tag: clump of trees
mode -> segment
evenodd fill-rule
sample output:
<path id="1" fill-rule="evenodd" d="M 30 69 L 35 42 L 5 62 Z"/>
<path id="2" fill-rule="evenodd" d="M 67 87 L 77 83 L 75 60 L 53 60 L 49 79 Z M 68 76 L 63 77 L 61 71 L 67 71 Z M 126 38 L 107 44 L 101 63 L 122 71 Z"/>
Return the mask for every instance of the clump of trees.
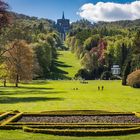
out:
<path id="1" fill-rule="evenodd" d="M 140 59 L 140 53 L 139 49 L 140 43 L 140 35 L 138 23 L 140 20 L 132 21 L 133 25 L 129 22 L 125 21 L 119 22 L 114 22 L 110 23 L 100 22 L 96 24 L 90 24 L 86 20 L 82 20 L 74 23 L 72 25 L 70 33 L 67 36 L 66 43 L 72 53 L 76 53 L 75 54 L 80 61 L 82 69 L 77 72 L 76 77 L 78 76 L 79 77 L 81 72 L 81 77 L 85 79 L 98 79 L 114 79 L 122 77 L 122 83 L 123 85 L 127 85 L 127 76 L 132 72 L 139 68 L 140 68 L 140 63 L 139 65 Z M 117 77 L 116 78 L 112 75 L 111 74 L 111 67 L 114 65 L 119 65 L 121 69 L 121 74 Z M 129 28 L 125 25 L 125 24 L 129 26 Z M 88 72 L 88 77 L 87 75 Z M 85 73 L 85 78 L 84 76 Z"/>

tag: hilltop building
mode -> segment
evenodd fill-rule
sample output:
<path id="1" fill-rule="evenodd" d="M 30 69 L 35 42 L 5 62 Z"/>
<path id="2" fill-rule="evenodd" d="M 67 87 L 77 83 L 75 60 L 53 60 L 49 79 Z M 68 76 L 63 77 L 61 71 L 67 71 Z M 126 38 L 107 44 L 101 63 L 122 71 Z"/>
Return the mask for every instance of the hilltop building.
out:
<path id="1" fill-rule="evenodd" d="M 58 30 L 61 34 L 62 39 L 65 40 L 66 36 L 66 32 L 68 32 L 70 28 L 70 20 L 69 19 L 65 19 L 65 16 L 63 11 L 62 19 L 58 19 L 57 22 L 57 28 Z"/>

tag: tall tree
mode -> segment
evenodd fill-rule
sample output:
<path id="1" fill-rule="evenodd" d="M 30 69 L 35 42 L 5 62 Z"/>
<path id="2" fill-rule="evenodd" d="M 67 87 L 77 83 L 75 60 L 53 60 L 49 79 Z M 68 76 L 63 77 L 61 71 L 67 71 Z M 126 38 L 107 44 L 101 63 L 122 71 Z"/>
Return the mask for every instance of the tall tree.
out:
<path id="1" fill-rule="evenodd" d="M 10 80 L 15 83 L 15 84 L 17 88 L 20 81 L 25 81 L 32 80 L 32 73 L 33 57 L 32 51 L 31 49 L 26 42 L 22 40 L 23 41 L 14 41 L 14 42 L 10 44 L 11 45 L 9 46 L 13 48 L 5 53 L 5 57 L 7 58 L 6 64 L 10 72 Z"/>

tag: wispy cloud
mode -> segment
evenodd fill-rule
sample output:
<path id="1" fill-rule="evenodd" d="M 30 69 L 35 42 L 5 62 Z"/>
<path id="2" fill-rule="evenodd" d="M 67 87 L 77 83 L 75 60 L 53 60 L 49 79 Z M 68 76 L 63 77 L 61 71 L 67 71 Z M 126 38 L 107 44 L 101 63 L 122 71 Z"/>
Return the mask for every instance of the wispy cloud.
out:
<path id="1" fill-rule="evenodd" d="M 126 20 L 130 20 L 139 19 L 140 17 L 140 1 L 134 1 L 134 2 L 123 4 L 116 3 L 112 2 L 105 2 L 107 3 L 101 2 L 96 3 L 98 4 L 88 3 L 84 4 L 77 13 L 81 17 L 91 21 L 96 21 L 94 22 L 101 21 L 111 21 Z"/>

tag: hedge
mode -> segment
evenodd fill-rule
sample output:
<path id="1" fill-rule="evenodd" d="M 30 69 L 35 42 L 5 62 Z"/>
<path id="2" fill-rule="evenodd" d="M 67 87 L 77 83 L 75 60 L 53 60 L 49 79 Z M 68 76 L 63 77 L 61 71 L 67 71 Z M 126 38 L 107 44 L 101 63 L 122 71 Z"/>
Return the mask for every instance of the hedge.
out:
<path id="1" fill-rule="evenodd" d="M 136 116 L 140 118 L 140 113 L 135 112 L 135 116 Z"/>
<path id="2" fill-rule="evenodd" d="M 13 130 L 22 129 L 23 126 L 19 126 L 11 125 L 3 125 L 5 126 L 0 126 L 0 130 Z"/>
<path id="3" fill-rule="evenodd" d="M 44 128 L 55 129 L 79 129 L 77 128 L 85 129 L 85 128 L 87 129 L 100 128 L 98 129 L 103 128 L 107 128 L 105 129 L 109 128 L 107 129 L 120 128 L 127 128 L 138 127 L 138 125 L 37 125 L 39 126 L 32 125 L 28 125 L 29 127 L 36 128 L 41 128 L 46 129 Z"/>
<path id="4" fill-rule="evenodd" d="M 90 110 L 86 111 L 82 110 L 83 111 L 73 110 L 71 111 L 48 111 L 40 113 L 35 113 L 37 112 L 31 113 L 25 112 L 24 115 L 33 116 L 31 115 L 38 116 L 78 116 L 76 115 L 81 116 L 89 116 L 93 115 L 91 116 L 96 115 L 100 116 L 107 115 L 113 116 L 116 115 L 135 115 L 134 113 L 130 112 L 123 112 L 125 113 L 121 112 L 109 112 L 103 111 L 105 112 L 101 111 L 94 111 Z"/>
<path id="5" fill-rule="evenodd" d="M 0 129 L 7 130 L 11 130 L 22 129 L 26 132 L 41 133 L 57 135 L 72 136 L 109 136 L 122 135 L 131 134 L 140 133 L 140 123 L 94 123 L 49 123 L 29 122 L 15 122 L 17 121 L 23 116 L 68 116 L 73 115 L 71 116 L 84 115 L 91 115 L 104 116 L 129 115 L 134 115 L 138 117 L 140 117 L 140 113 L 132 112 L 134 113 L 126 112 L 128 113 L 116 112 L 100 112 L 100 113 L 96 111 L 76 111 L 71 110 L 73 111 L 50 111 L 42 113 L 18 113 L 17 111 L 17 114 L 9 112 L 5 113 L 1 115 L 0 116 L 1 117 L 3 118 L 3 116 L 6 117 L 10 114 L 14 115 L 14 116 L 5 121 L 1 124 Z"/>
<path id="6" fill-rule="evenodd" d="M 73 130 L 80 129 L 98 129 L 96 128 L 100 129 L 102 128 L 109 129 L 124 128 L 131 128 L 138 127 L 138 125 L 111 125 L 113 126 L 109 125 L 97 125 L 93 126 L 89 125 L 83 125 L 85 126 L 81 125 L 73 125 L 75 126 L 69 125 L 64 126 L 66 125 L 37 125 L 39 126 L 33 125 L 3 125 L 5 126 L 0 126 L 0 130 L 11 130 L 22 129 L 23 126 L 25 126 L 33 128 L 42 129 L 61 129 L 59 130 L 64 129 L 72 129 L 70 130 L 75 129 Z"/>
<path id="7" fill-rule="evenodd" d="M 0 115 L 0 121 L 6 118 L 11 112 L 12 111 L 8 112 L 7 112 Z"/>
<path id="8" fill-rule="evenodd" d="M 49 129 L 40 129 L 27 127 L 23 127 L 23 129 L 25 132 L 40 133 L 49 134 L 63 136 L 111 136 L 122 135 L 133 134 L 140 133 L 140 127 L 132 128 L 122 129 L 106 130 L 71 130 L 67 129 L 65 130 L 61 130 L 55 129 L 57 130 Z"/>
<path id="9" fill-rule="evenodd" d="M 9 123 L 17 120 L 21 117 L 23 113 L 19 113 L 9 119 L 5 121 L 0 125 L 3 126 Z"/>

